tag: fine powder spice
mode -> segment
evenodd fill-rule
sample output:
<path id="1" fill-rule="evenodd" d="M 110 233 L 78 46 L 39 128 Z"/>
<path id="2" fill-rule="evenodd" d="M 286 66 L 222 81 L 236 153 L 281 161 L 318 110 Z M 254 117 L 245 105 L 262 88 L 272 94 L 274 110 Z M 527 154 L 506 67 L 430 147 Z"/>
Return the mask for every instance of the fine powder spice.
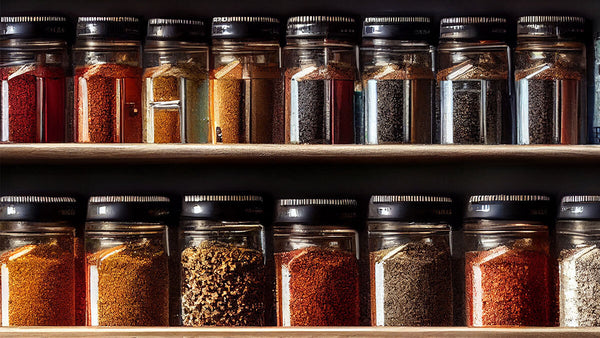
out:
<path id="1" fill-rule="evenodd" d="M 208 83 L 207 74 L 196 64 L 181 63 L 176 65 L 168 64 L 146 69 L 144 73 L 144 85 L 143 100 L 145 113 L 144 118 L 144 141 L 152 143 L 207 143 L 209 139 L 208 90 Z"/>
<path id="2" fill-rule="evenodd" d="M 529 244 L 525 243 L 519 244 L 519 239 L 512 247 L 502 246 L 486 251 L 467 252 L 465 258 L 465 286 L 467 322 L 468 326 L 551 326 L 554 320 L 551 312 L 552 306 L 551 273 L 548 254 L 538 250 L 531 250 L 520 248 Z"/>
<path id="3" fill-rule="evenodd" d="M 359 326 L 359 270 L 357 258 L 353 253 L 345 251 L 312 246 L 306 248 L 275 254 L 275 262 L 277 278 L 278 312 L 278 326 Z"/>
<path id="4" fill-rule="evenodd" d="M 559 255 L 558 265 L 559 273 L 559 288 L 560 326 L 577 327 L 593 327 L 600 326 L 600 284 L 600 249 L 595 245 L 587 245 L 572 249 L 562 250 Z"/>
<path id="5" fill-rule="evenodd" d="M 452 274 L 450 249 L 448 243 L 434 242 L 424 240 L 370 253 L 371 267 L 371 299 L 372 325 L 377 326 L 451 326 L 453 319 Z"/>
<path id="6" fill-rule="evenodd" d="M 350 144 L 354 142 L 354 71 L 350 68 L 330 65 L 328 66 L 309 66 L 301 69 L 297 68 L 288 69 L 285 74 L 285 96 L 286 100 L 285 129 L 286 143 L 303 144 L 309 143 L 316 144 Z"/>
<path id="7" fill-rule="evenodd" d="M 119 64 L 97 64 L 95 65 L 75 68 L 75 89 L 75 142 L 106 143 L 138 143 L 142 141 L 141 87 L 141 69 L 137 67 Z"/>
<path id="8" fill-rule="evenodd" d="M 96 326 L 169 326 L 169 280 L 167 255 L 162 245 L 153 240 L 144 239 L 139 241 L 120 245 L 88 255 L 86 269 L 88 284 L 88 312 L 87 325 Z"/>
<path id="9" fill-rule="evenodd" d="M 65 101 L 66 97 L 65 90 L 66 85 L 65 72 L 62 68 L 39 65 L 24 65 L 17 67 L 4 67 L 0 68 L 1 93 L 0 98 L 0 142 L 30 143 L 45 142 L 65 142 Z"/>
<path id="10" fill-rule="evenodd" d="M 261 326 L 264 322 L 264 293 L 266 288 L 264 276 L 264 258 L 261 251 L 215 241 L 203 241 L 199 245 L 186 248 L 181 254 L 182 274 L 182 320 L 184 326 Z"/>
<path id="11" fill-rule="evenodd" d="M 8 308 L 8 313 L 2 313 L 2 326 L 70 326 L 75 325 L 75 304 L 74 257 L 72 236 L 68 239 L 58 238 L 46 243 L 25 245 L 4 253 L 0 257 L 1 270 L 0 279 L 2 287 L 0 313 Z"/>

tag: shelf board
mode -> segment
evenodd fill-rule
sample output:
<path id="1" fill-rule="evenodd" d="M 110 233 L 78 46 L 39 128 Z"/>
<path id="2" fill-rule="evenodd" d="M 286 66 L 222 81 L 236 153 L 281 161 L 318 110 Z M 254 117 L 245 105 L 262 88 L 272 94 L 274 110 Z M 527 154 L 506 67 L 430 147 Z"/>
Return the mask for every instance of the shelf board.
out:
<path id="1" fill-rule="evenodd" d="M 553 145 L 532 146 L 500 145 L 489 146 L 481 145 L 254 145 L 146 144 L 68 144 L 0 144 L 0 164 L 52 163 L 57 164 L 84 163 L 126 163 L 135 164 L 158 163 L 194 163 L 227 162 L 256 163 L 293 163 L 298 162 L 325 163 L 444 163 L 478 161 L 543 162 L 580 163 L 600 163 L 600 145 L 577 145 L 573 146 Z"/>

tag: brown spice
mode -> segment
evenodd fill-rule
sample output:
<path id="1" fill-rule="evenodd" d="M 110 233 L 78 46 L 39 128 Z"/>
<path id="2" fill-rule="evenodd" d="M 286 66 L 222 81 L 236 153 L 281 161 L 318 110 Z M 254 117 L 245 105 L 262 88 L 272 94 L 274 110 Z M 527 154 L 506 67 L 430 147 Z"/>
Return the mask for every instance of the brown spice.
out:
<path id="1" fill-rule="evenodd" d="M 74 264 L 75 262 L 75 308 L 76 326 L 84 326 L 86 322 L 86 294 L 85 271 L 85 248 L 83 244 L 83 238 L 77 236 L 75 239 Z"/>

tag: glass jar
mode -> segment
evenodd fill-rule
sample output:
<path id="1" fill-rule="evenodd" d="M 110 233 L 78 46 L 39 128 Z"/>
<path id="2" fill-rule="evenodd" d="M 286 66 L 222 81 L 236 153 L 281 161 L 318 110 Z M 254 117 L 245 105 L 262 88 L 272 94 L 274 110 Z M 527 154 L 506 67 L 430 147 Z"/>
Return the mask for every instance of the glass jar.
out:
<path id="1" fill-rule="evenodd" d="M 467 325 L 473 327 L 524 326 L 552 326 L 554 322 L 554 298 L 552 289 L 553 279 L 549 249 L 548 224 L 552 216 L 550 198 L 546 196 L 526 195 L 484 195 L 471 197 L 468 205 L 464 227 L 465 263 L 465 302 Z"/>
<path id="2" fill-rule="evenodd" d="M 64 197 L 17 196 L 1 196 L 0 201 L 0 287 L 0 310 L 2 326 L 75 326 L 75 300 L 74 219 L 76 208 L 76 200 Z"/>
<path id="3" fill-rule="evenodd" d="M 149 19 L 148 24 L 148 29 L 144 51 L 144 67 L 142 97 L 143 109 L 143 138 L 145 143 L 205 143 L 209 142 L 208 61 L 208 47 L 204 21 L 169 19 Z"/>
<path id="4" fill-rule="evenodd" d="M 142 141 L 141 81 L 141 49 L 139 19 L 131 17 L 79 17 L 77 25 L 77 40 L 73 49 L 75 101 L 74 114 L 75 142 L 110 143 L 134 143 Z"/>
<path id="5" fill-rule="evenodd" d="M 591 118 L 591 124 L 589 130 L 588 141 L 592 144 L 600 144 L 600 33 L 596 33 L 594 43 L 594 65 L 592 71 L 594 75 L 594 103 L 593 114 Z"/>
<path id="6" fill-rule="evenodd" d="M 511 143 L 509 72 L 509 48 L 506 42 L 506 19 L 493 17 L 458 17 L 442 19 L 438 52 L 437 94 L 436 127 L 436 137 L 438 142 L 444 144 L 492 144 Z"/>
<path id="7" fill-rule="evenodd" d="M 598 283 L 600 270 L 600 196 L 567 196 L 562 199 L 557 226 L 557 236 L 558 282 L 559 325 L 569 327 L 600 327 L 600 317 L 596 314 L 600 306 L 600 287 Z"/>
<path id="8" fill-rule="evenodd" d="M 167 229 L 165 220 L 169 215 L 169 198 L 156 196 L 93 196 L 89 201 L 85 233 L 87 298 L 87 326 L 169 326 L 169 283 Z"/>
<path id="9" fill-rule="evenodd" d="M 444 197 L 422 196 L 373 196 L 369 205 L 368 223 L 370 255 L 371 322 L 372 326 L 452 326 L 453 316 L 452 260 L 450 246 L 450 218 L 452 214 L 452 199 Z"/>
<path id="10" fill-rule="evenodd" d="M 213 143 L 283 143 L 282 85 L 281 80 L 279 35 L 280 31 L 279 19 L 267 17 L 214 17 L 212 27 L 211 72 L 211 138 Z"/>
<path id="11" fill-rule="evenodd" d="M 517 144 L 577 144 L 585 140 L 586 98 L 586 57 L 584 19 L 579 17 L 551 16 L 528 16 L 519 18 L 517 46 L 515 53 L 515 76 L 517 99 Z"/>
<path id="12" fill-rule="evenodd" d="M 364 131 L 364 144 L 388 144 L 411 143 L 430 144 L 432 140 L 431 134 L 434 91 L 434 48 L 429 42 L 431 35 L 431 19 L 424 17 L 367 17 L 363 23 L 362 44 L 360 50 L 362 92 L 355 93 L 362 96 L 364 112 L 357 107 L 355 113 L 362 116 L 357 118 L 364 127 L 359 129 Z"/>
<path id="13" fill-rule="evenodd" d="M 316 16 L 290 17 L 287 27 L 287 45 L 284 49 L 285 125 L 285 143 L 302 144 L 306 143 L 327 144 L 349 144 L 354 142 L 354 86 L 357 79 L 356 58 L 356 34 L 355 19 L 348 17 Z"/>
<path id="14" fill-rule="evenodd" d="M 356 221 L 356 201 L 345 199 L 283 199 L 277 201 L 274 231 L 274 241 L 278 326 L 358 326 L 360 318 L 358 243 L 358 233 L 352 226 Z"/>
<path id="15" fill-rule="evenodd" d="M 263 326 L 265 318 L 265 293 L 268 289 L 265 276 L 265 235 L 261 222 L 263 211 L 263 201 L 261 197 L 248 195 L 193 195 L 184 197 L 180 226 L 181 302 L 181 315 L 184 326 Z"/>
<path id="16" fill-rule="evenodd" d="M 67 95 L 66 90 L 70 64 L 67 42 L 69 30 L 69 26 L 65 17 L 23 16 L 19 17 L 0 17 L 0 78 L 1 84 L 0 107 L 0 142 L 19 143 L 64 142 L 66 137 L 65 126 L 67 107 L 66 101 Z"/>

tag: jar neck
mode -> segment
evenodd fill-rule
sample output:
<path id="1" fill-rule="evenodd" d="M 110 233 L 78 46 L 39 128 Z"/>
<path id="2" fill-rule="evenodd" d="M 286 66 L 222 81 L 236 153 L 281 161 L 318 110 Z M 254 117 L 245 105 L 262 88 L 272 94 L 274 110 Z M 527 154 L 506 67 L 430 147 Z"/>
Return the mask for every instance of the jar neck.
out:
<path id="1" fill-rule="evenodd" d="M 78 39 L 75 44 L 73 48 L 75 50 L 94 50 L 98 49 L 103 50 L 105 49 L 108 50 L 112 49 L 117 50 L 133 50 L 141 48 L 141 42 L 136 40 L 113 40 L 91 39 Z"/>
<path id="2" fill-rule="evenodd" d="M 270 40 L 238 39 L 212 39 L 212 44 L 213 48 L 246 48 L 269 49 L 276 49 L 280 47 L 278 40 Z"/>
<path id="3" fill-rule="evenodd" d="M 338 39 L 316 38 L 287 38 L 287 47 L 306 48 L 336 47 L 345 47 L 351 49 L 357 44 L 349 39 Z"/>
<path id="4" fill-rule="evenodd" d="M 23 39 L 7 39 L 9 40 L 0 41 L 0 50 L 9 50 L 16 49 L 14 50 L 36 51 L 59 50 L 67 50 L 67 42 L 62 40 L 45 40 Z"/>
<path id="5" fill-rule="evenodd" d="M 44 222 L 36 221 L 0 221 L 0 232 L 19 234 L 47 234 L 74 235 L 75 229 L 74 225 L 72 223 L 65 221 Z"/>
<path id="6" fill-rule="evenodd" d="M 548 233 L 548 227 L 543 221 L 527 220 L 498 220 L 480 219 L 478 220 L 468 220 L 464 225 L 464 229 L 465 233 L 497 233 L 497 234 L 518 232 L 537 233 Z"/>
<path id="7" fill-rule="evenodd" d="M 150 40 L 146 40 L 144 47 L 144 51 L 152 52 L 169 51 L 200 51 L 208 49 L 208 44 L 206 43 L 189 42 L 179 41 L 166 41 Z"/>
<path id="8" fill-rule="evenodd" d="M 411 40 L 403 40 L 381 39 L 376 39 L 371 38 L 367 39 L 363 39 L 362 42 L 361 47 L 400 47 L 412 49 L 419 48 L 419 49 L 428 50 L 432 47 L 430 44 L 425 41 Z"/>
<path id="9" fill-rule="evenodd" d="M 492 40 L 441 40 L 438 49 L 442 51 L 445 50 L 451 50 L 474 49 L 491 49 L 508 48 L 508 44 L 504 41 Z"/>

